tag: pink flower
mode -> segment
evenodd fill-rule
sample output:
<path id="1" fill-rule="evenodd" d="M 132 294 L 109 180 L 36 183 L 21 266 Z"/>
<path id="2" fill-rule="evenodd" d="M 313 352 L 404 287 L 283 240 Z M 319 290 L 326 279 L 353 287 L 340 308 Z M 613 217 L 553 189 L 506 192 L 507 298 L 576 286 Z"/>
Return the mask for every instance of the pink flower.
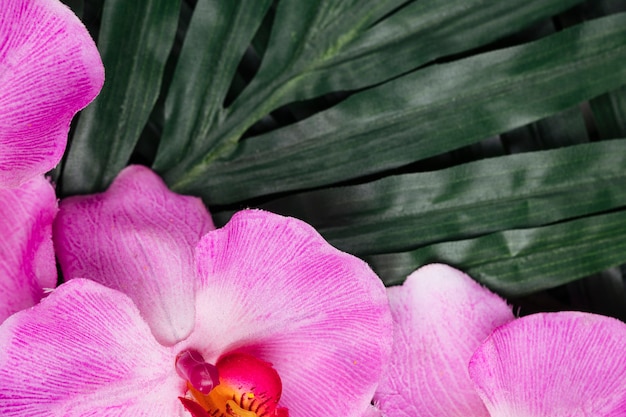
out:
<path id="1" fill-rule="evenodd" d="M 69 280 L 33 309 L 12 315 L 0 328 L 0 414 L 4 416 L 201 416 L 221 414 L 228 416 L 361 416 L 367 409 L 391 347 L 391 318 L 384 286 L 365 263 L 328 245 L 311 227 L 299 221 L 256 210 L 239 211 L 224 228 L 210 231 L 210 220 L 198 200 L 175 195 L 147 168 L 131 167 L 124 171 L 105 194 L 63 200 L 55 228 L 55 242 L 64 274 Z"/>
<path id="2" fill-rule="evenodd" d="M 104 81 L 103 67 L 97 50 L 85 27 L 67 7 L 55 0 L 4 0 L 0 9 L 0 232 L 2 236 L 0 243 L 0 323 L 13 313 L 36 304 L 44 295 L 45 290 L 56 286 L 56 271 L 52 242 L 52 221 L 58 209 L 54 190 L 42 174 L 54 167 L 64 151 L 71 119 L 76 112 L 87 105 L 98 93 Z"/>
<path id="3" fill-rule="evenodd" d="M 104 79 L 104 70 L 95 44 L 78 18 L 65 6 L 57 0 L 3 0 L 0 9 L 0 188 L 16 187 L 34 177 L 50 170 L 58 163 L 65 149 L 70 123 L 73 115 L 93 100 L 101 89 Z"/>
<path id="4" fill-rule="evenodd" d="M 462 273 L 446 265 L 427 265 L 413 273 L 401 287 L 395 287 L 388 290 L 395 328 L 392 361 L 381 381 L 374 399 L 384 416 L 397 417 L 467 416 L 472 417 L 573 417 L 578 416 L 611 417 L 626 416 L 626 324 L 612 318 L 578 312 L 543 313 L 515 319 L 506 303 Z"/>
<path id="5" fill-rule="evenodd" d="M 77 196 L 64 199 L 54 229 L 56 252 L 66 280 L 78 277 L 87 278 L 125 293 L 135 302 L 159 343 L 166 345 L 172 345 L 188 337 L 194 326 L 195 305 L 189 301 L 194 299 L 199 280 L 194 261 L 195 248 L 203 235 L 215 228 L 211 218 L 202 201 L 196 198 L 183 196 L 170 192 L 159 177 L 147 168 L 140 166 L 130 166 L 121 172 L 107 192 L 88 196 Z"/>
<path id="6" fill-rule="evenodd" d="M 52 240 L 52 223 L 57 210 L 57 204 L 54 189 L 43 176 L 38 176 L 16 189 L 0 189 L 0 231 L 2 235 L 0 242 L 0 323 L 15 312 L 35 305 L 44 295 L 44 290 L 55 288 L 57 277 Z"/>

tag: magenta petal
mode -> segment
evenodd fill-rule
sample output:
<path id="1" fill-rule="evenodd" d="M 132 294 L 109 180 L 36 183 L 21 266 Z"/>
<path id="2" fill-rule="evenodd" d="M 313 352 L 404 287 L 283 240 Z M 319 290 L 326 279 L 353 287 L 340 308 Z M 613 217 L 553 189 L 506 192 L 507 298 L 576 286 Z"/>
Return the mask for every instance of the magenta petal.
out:
<path id="1" fill-rule="evenodd" d="M 70 124 L 73 115 L 93 100 L 101 89 L 104 79 L 104 69 L 95 45 L 82 23 L 69 9 L 57 0 L 2 0 L 0 11 L 0 188 L 15 187 L 38 174 L 42 174 L 51 169 L 59 162 L 65 148 Z"/>
<path id="2" fill-rule="evenodd" d="M 15 189 L 0 189 L 0 270 L 0 323 L 14 312 L 33 306 L 42 298 L 45 289 L 55 288 L 57 277 L 52 240 L 52 223 L 57 210 L 57 201 L 53 187 L 43 176 L 39 176 Z"/>
<path id="3" fill-rule="evenodd" d="M 85 416 L 130 417 L 177 416 L 181 406 L 177 398 L 184 390 L 184 384 L 174 370 L 175 357 L 170 348 L 166 348 L 157 343 L 131 300 L 123 294 L 87 280 L 75 280 L 61 286 L 34 308 L 14 314 L 0 326 L 0 415 L 5 417 L 44 416 L 80 417 Z"/>
<path id="4" fill-rule="evenodd" d="M 208 233 L 198 245 L 197 256 L 202 285 L 197 298 L 197 327 L 183 347 L 200 350 L 206 361 L 214 362 L 220 355 L 238 350 L 273 364 L 282 381 L 283 393 L 279 405 L 288 408 L 290 417 L 349 416 L 361 417 L 371 399 L 378 379 L 391 347 L 391 320 L 384 287 L 378 278 L 364 262 L 332 247 L 312 228 L 301 221 L 261 211 L 247 210 L 236 214 L 224 228 Z"/>
<path id="5" fill-rule="evenodd" d="M 528 417 L 572 417 L 576 416 L 617 417 L 626 416 L 626 324 L 610 317 L 576 312 L 536 314 L 519 319 L 496 330 L 475 353 L 471 360 L 469 371 L 479 393 L 493 417 L 523 416 Z"/>
<path id="6" fill-rule="evenodd" d="M 372 405 L 368 406 L 366 410 L 362 415 L 362 417 L 382 417 L 382 414 L 380 410 L 374 406 L 370 406 Z"/>
<path id="7" fill-rule="evenodd" d="M 432 264 L 419 269 L 409 276 L 403 286 L 389 288 L 388 292 L 394 323 L 394 342 L 391 361 L 374 398 L 384 415 L 398 417 L 470 416 L 477 417 L 488 415 L 469 378 L 467 365 L 474 351 L 494 328 L 513 320 L 513 314 L 505 301 L 478 284 L 465 274 L 446 265 Z"/>
<path id="8" fill-rule="evenodd" d="M 161 179 L 146 167 L 130 166 L 121 172 L 106 193 L 68 198 L 61 202 L 60 212 L 54 225 L 55 246 L 65 279 L 88 278 L 126 293 L 135 301 L 158 341 L 170 346 L 188 336 L 194 326 L 194 307 L 196 276 L 194 257 L 195 246 L 203 234 L 214 228 L 210 216 L 201 201 L 197 198 L 182 196 L 169 191 Z"/>

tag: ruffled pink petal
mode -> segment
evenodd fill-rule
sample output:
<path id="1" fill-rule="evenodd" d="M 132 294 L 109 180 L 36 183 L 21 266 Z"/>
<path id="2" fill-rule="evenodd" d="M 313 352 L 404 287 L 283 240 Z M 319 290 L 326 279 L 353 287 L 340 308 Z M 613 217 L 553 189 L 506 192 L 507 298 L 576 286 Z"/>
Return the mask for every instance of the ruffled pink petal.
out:
<path id="1" fill-rule="evenodd" d="M 157 343 L 131 300 L 123 294 L 87 280 L 75 280 L 61 286 L 34 308 L 14 314 L 0 326 L 0 414 L 4 417 L 44 416 L 49 417 L 80 417 L 85 416 L 118 417 L 182 416 L 181 405 L 177 397 L 184 391 L 184 382 L 176 376 L 173 351 Z"/>
<path id="2" fill-rule="evenodd" d="M 467 366 L 473 352 L 495 328 L 513 319 L 513 314 L 505 301 L 478 284 L 465 274 L 446 265 L 432 264 L 419 269 L 409 276 L 402 286 L 389 288 L 388 292 L 394 323 L 394 342 L 391 361 L 376 393 L 375 400 L 384 415 L 396 417 L 466 416 L 477 417 L 488 415 L 469 378 Z"/>
<path id="3" fill-rule="evenodd" d="M 30 178 L 52 169 L 59 161 L 65 148 L 71 120 L 75 113 L 92 101 L 101 89 L 104 79 L 104 69 L 95 45 L 82 23 L 69 9 L 57 0 L 2 0 L 0 11 L 0 188 L 16 187 Z"/>
<path id="4" fill-rule="evenodd" d="M 383 366 L 386 362 L 391 345 L 391 319 L 384 287 L 378 278 L 364 262 L 332 247 L 312 228 L 303 222 L 261 211 L 247 210 L 236 214 L 224 228 L 208 233 L 198 245 L 197 256 L 202 285 L 197 297 L 196 329 L 180 348 L 198 349 L 207 361 L 214 363 L 218 357 L 228 352 L 241 351 L 273 364 L 282 381 L 283 392 L 279 405 L 288 408 L 290 417 L 349 416 L 360 417 L 370 401 Z"/>
<path id="5" fill-rule="evenodd" d="M 178 195 L 169 191 L 161 179 L 146 167 L 131 166 L 123 170 L 106 193 L 68 198 L 61 202 L 60 212 L 54 225 L 54 237 L 57 254 L 65 279 L 88 278 L 125 293 L 131 297 L 150 326 L 157 340 L 165 345 L 172 345 L 188 336 L 194 326 L 194 309 L 195 289 L 197 280 L 194 259 L 195 246 L 203 234 L 214 228 L 209 214 L 200 199 Z"/>
<path id="6" fill-rule="evenodd" d="M 0 323 L 13 313 L 32 306 L 43 297 L 45 289 L 56 287 L 57 275 L 52 240 L 52 223 L 57 211 L 57 201 L 53 187 L 43 176 L 39 176 L 14 189 L 0 189 L 0 260 Z"/>
<path id="7" fill-rule="evenodd" d="M 580 416 L 607 417 L 626 417 L 626 324 L 610 317 L 577 312 L 536 314 L 519 319 L 496 330 L 475 353 L 470 362 L 470 376 L 477 386 L 477 390 L 493 417 L 576 417 Z"/>

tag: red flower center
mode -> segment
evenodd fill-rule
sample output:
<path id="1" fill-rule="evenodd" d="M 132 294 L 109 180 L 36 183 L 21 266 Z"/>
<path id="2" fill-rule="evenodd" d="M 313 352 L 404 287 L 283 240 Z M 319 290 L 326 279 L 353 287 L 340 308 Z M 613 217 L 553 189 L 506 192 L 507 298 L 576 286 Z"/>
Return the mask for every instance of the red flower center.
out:
<path id="1" fill-rule="evenodd" d="M 250 355 L 239 353 L 228 354 L 220 358 L 215 365 L 205 362 L 200 353 L 196 351 L 190 350 L 177 355 L 176 368 L 179 375 L 187 381 L 188 391 L 188 397 L 180 397 L 180 401 L 194 417 L 288 417 L 288 409 L 278 406 L 282 391 L 282 385 L 279 375 L 270 363 L 258 359 Z"/>

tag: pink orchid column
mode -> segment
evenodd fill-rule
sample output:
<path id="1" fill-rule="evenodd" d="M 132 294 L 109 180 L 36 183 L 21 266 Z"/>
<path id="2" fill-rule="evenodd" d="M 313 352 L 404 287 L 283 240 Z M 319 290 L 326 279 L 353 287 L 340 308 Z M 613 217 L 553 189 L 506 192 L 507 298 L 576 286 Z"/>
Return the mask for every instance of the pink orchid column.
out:
<path id="1" fill-rule="evenodd" d="M 375 396 L 375 401 L 386 417 L 485 417 L 489 415 L 479 396 L 474 390 L 467 368 L 473 353 L 487 336 L 497 327 L 514 319 L 511 309 L 504 300 L 482 287 L 465 274 L 446 265 L 434 264 L 422 267 L 409 276 L 402 286 L 387 288 L 394 322 L 394 344 L 391 363 L 382 379 Z"/>
<path id="2" fill-rule="evenodd" d="M 52 240 L 52 223 L 57 210 L 57 203 L 53 186 L 42 176 L 38 176 L 16 189 L 0 189 L 0 270 L 0 323 L 17 311 L 33 306 L 43 297 L 45 289 L 55 288 L 57 277 Z"/>
<path id="3" fill-rule="evenodd" d="M 57 0 L 3 0 L 0 9 L 0 188 L 16 187 L 28 180 L 53 168 L 59 161 L 65 149 L 71 118 L 94 99 L 100 90 L 104 80 L 103 66 L 95 45 L 84 26 L 68 7 Z"/>

